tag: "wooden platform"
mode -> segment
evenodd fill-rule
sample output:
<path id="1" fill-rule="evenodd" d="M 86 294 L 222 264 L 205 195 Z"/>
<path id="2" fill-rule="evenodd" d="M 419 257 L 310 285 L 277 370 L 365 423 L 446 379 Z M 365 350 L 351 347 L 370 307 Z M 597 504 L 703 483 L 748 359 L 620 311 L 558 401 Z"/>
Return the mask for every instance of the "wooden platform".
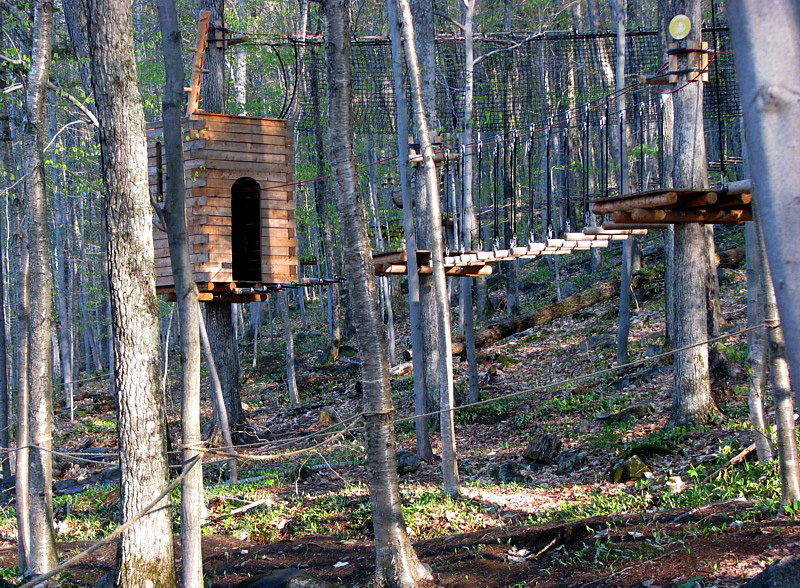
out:
<path id="1" fill-rule="evenodd" d="M 607 230 L 597 227 L 588 227 L 579 233 L 567 233 L 564 239 L 549 239 L 542 243 L 532 243 L 525 246 L 489 251 L 466 251 L 444 257 L 445 274 L 449 276 L 464 277 L 482 277 L 492 274 L 492 265 L 500 262 L 521 259 L 530 259 L 546 255 L 560 255 L 569 254 L 573 252 L 607 247 L 611 241 L 627 239 L 631 234 L 646 234 L 647 230 Z M 408 273 L 406 251 L 391 251 L 373 254 L 373 258 L 376 275 L 391 275 Z M 417 253 L 417 264 L 420 274 L 432 274 L 430 251 L 420 249 Z"/>
<path id="2" fill-rule="evenodd" d="M 236 303 L 259 302 L 267 301 L 269 296 L 266 292 L 255 292 L 252 287 L 247 287 L 243 288 L 235 282 L 197 282 L 198 294 L 198 300 L 201 302 L 231 302 Z M 158 295 L 162 296 L 168 301 L 172 302 L 176 301 L 176 295 L 173 285 L 167 286 L 157 286 L 156 290 Z"/>
<path id="3" fill-rule="evenodd" d="M 610 214 L 613 226 L 617 227 L 631 226 L 651 228 L 675 223 L 736 224 L 752 220 L 751 194 L 734 188 L 728 189 L 723 188 L 714 190 L 678 190 L 660 189 L 593 201 L 592 211 L 599 215 Z"/>

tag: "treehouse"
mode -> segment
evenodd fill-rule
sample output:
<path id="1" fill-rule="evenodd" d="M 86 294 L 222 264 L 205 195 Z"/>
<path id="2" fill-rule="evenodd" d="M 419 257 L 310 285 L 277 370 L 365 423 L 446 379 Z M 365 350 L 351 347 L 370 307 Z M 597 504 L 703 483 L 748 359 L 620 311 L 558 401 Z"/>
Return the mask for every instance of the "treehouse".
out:
<path id="1" fill-rule="evenodd" d="M 203 14 L 198 25 L 198 43 L 189 91 L 189 103 L 183 125 L 186 192 L 186 221 L 194 277 L 201 299 L 242 302 L 264 300 L 266 287 L 297 282 L 298 268 L 293 171 L 293 146 L 291 130 L 284 120 L 205 113 L 197 109 L 203 58 L 208 32 L 208 17 Z M 149 180 L 151 193 L 157 201 L 163 200 L 166 187 L 166 172 L 162 122 L 147 125 Z M 175 297 L 167 237 L 162 227 L 154 226 L 154 237 L 157 291 L 169 298 Z"/>

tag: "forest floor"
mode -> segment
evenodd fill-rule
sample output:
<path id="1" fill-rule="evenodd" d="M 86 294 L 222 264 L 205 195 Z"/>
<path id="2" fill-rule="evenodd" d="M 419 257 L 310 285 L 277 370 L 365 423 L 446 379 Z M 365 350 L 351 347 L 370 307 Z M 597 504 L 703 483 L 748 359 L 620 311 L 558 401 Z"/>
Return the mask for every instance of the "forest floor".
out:
<path id="1" fill-rule="evenodd" d="M 740 586 L 780 556 L 800 552 L 800 527 L 795 516 L 778 516 L 780 492 L 776 463 L 758 464 L 753 454 L 734 460 L 752 442 L 748 419 L 746 375 L 746 281 L 744 269 L 726 271 L 722 283 L 724 353 L 734 368 L 713 387 L 723 415 L 715 424 L 695 430 L 666 429 L 671 400 L 671 357 L 659 357 L 663 343 L 663 278 L 658 267 L 646 266 L 643 291 L 632 315 L 630 360 L 653 359 L 624 372 L 615 369 L 616 298 L 516 335 L 480 351 L 481 395 L 495 401 L 457 411 L 456 420 L 462 495 L 454 499 L 442 494 L 437 460 L 413 465 L 400 477 L 405 519 L 419 557 L 433 569 L 437 584 L 456 587 L 557 586 Z M 302 456 L 269 461 L 240 461 L 239 484 L 227 485 L 221 463 L 205 465 L 209 513 L 204 529 L 204 566 L 210 586 L 234 586 L 252 576 L 292 566 L 343 587 L 369 586 L 373 571 L 374 557 L 362 434 L 355 428 L 334 443 Z M 266 328 L 261 352 L 254 368 L 251 346 L 242 345 L 243 400 L 248 419 L 238 433 L 254 454 L 292 449 L 288 441 L 310 435 L 322 440 L 329 425 L 361 412 L 354 350 L 344 347 L 344 360 L 333 366 L 314 366 L 325 345 L 325 328 L 318 303 L 309 303 L 305 329 L 295 311 L 302 407 L 289 407 L 283 380 L 282 335 Z M 58 416 L 55 444 L 60 450 L 79 452 L 90 464 L 57 459 L 56 527 L 63 556 L 81 550 L 110 531 L 117 521 L 119 492 L 114 480 L 115 411 L 104 384 L 90 382 L 82 387 L 75 423 Z M 590 287 L 593 282 L 613 278 L 620 248 L 610 249 L 604 269 L 590 276 L 585 255 L 562 256 L 561 283 L 566 293 Z M 556 299 L 548 265 L 539 260 L 519 268 L 525 313 Z M 16 551 L 12 490 L 6 489 L 0 519 L 0 576 L 13 582 Z M 86 586 L 113 566 L 114 546 L 110 546 L 62 577 L 62 585 Z M 413 414 L 413 381 L 408 375 L 392 381 L 398 419 Z M 611 468 L 634 455 L 647 466 L 642 478 L 620 483 L 608 480 Z M 170 430 L 178 443 L 180 395 L 173 367 L 168 392 Z M 529 443 L 545 440 L 562 444 L 543 464 L 524 458 Z M 413 422 L 397 423 L 398 445 L 414 453 Z M 719 235 L 718 250 L 743 244 L 741 229 Z M 400 330 L 398 350 L 406 348 L 403 303 L 394 302 Z M 466 364 L 455 362 L 456 388 L 463 397 Z M 172 495 L 177 520 L 179 494 Z"/>

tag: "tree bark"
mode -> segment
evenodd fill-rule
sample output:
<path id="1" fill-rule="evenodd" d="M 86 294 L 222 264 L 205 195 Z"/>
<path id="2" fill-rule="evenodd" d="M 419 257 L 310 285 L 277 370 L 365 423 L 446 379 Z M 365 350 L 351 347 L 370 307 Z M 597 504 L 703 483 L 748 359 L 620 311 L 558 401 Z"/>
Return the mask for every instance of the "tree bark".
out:
<path id="1" fill-rule="evenodd" d="M 670 426 L 693 426 L 705 423 L 718 414 L 710 389 L 708 345 L 703 343 L 708 337 L 706 322 L 707 313 L 706 280 L 708 268 L 705 230 L 702 225 L 688 223 L 675 225 L 674 250 L 674 313 L 677 320 L 674 331 L 676 349 L 693 346 L 675 354 L 674 365 L 673 403 Z M 700 189 L 708 186 L 702 108 L 703 85 L 698 80 L 688 84 L 673 96 L 675 118 L 673 183 L 675 187 Z M 679 13 L 686 14 L 694 24 L 688 40 L 698 40 L 701 20 L 701 0 L 668 0 L 666 17 L 670 18 Z M 678 75 L 678 87 L 691 81 L 696 73 Z M 689 69 L 687 57 L 680 56 L 679 69 Z"/>
<path id="2" fill-rule="evenodd" d="M 458 471 L 453 407 L 455 403 L 453 386 L 450 314 L 444 269 L 440 202 L 431 136 L 423 99 L 423 83 L 416 52 L 414 25 L 409 0 L 397 0 L 406 43 L 405 48 L 409 77 L 411 82 L 413 111 L 419 134 L 424 167 L 425 190 L 428 197 L 428 221 L 430 229 L 433 296 L 431 308 L 435 308 L 436 315 L 428 325 L 427 333 L 434 330 L 429 327 L 435 323 L 438 329 L 438 340 L 436 344 L 438 359 L 436 364 L 439 388 L 440 424 L 442 455 L 443 489 L 446 494 L 456 495 L 461 491 Z M 426 347 L 426 364 L 431 364 L 430 349 Z"/>
<path id="3" fill-rule="evenodd" d="M 18 542 L 18 569 L 24 573 L 30 560 L 30 513 L 28 493 L 29 483 L 29 446 L 30 442 L 29 409 L 29 335 L 30 315 L 29 292 L 29 259 L 27 233 L 23 228 L 24 202 L 16 197 L 11 205 L 13 230 L 12 248 L 14 255 L 14 280 L 16 287 L 16 327 L 17 339 L 16 343 L 17 399 L 17 449 L 15 473 L 16 510 Z"/>
<path id="4" fill-rule="evenodd" d="M 47 217 L 47 199 L 43 149 L 46 124 L 45 109 L 51 59 L 53 31 L 53 3 L 49 0 L 38 0 L 34 5 L 33 42 L 26 91 L 26 116 L 23 128 L 23 140 L 25 159 L 28 245 L 30 258 L 30 284 L 36 286 L 30 289 L 30 400 L 29 411 L 31 432 L 30 439 L 29 491 L 31 535 L 31 549 L 28 573 L 38 575 L 47 572 L 57 564 L 53 523 L 52 490 L 52 437 L 53 419 L 51 329 L 52 288 Z"/>
<path id="5" fill-rule="evenodd" d="M 465 71 L 464 115 L 461 156 L 463 159 L 463 172 L 464 206 L 462 227 L 463 231 L 462 237 L 465 250 L 471 250 L 473 246 L 473 235 L 476 230 L 476 221 L 474 209 L 472 184 L 473 176 L 474 151 L 467 156 L 466 149 L 473 145 L 474 56 L 474 40 L 473 36 L 474 24 L 475 0 L 465 0 L 464 5 Z M 473 307 L 473 280 L 469 278 L 462 278 L 460 296 L 461 313 L 464 318 L 464 328 L 465 344 L 468 368 L 468 385 L 467 402 L 472 403 L 477 402 L 480 396 L 477 360 L 475 341 L 475 325 Z"/>
<path id="6" fill-rule="evenodd" d="M 630 191 L 627 157 L 627 135 L 625 131 L 626 115 L 626 96 L 622 91 L 626 85 L 625 77 L 626 71 L 626 34 L 627 0 L 609 0 L 612 16 L 616 31 L 616 46 L 615 79 L 617 98 L 619 161 L 620 161 L 618 183 L 620 196 Z M 630 283 L 633 266 L 634 236 L 623 242 L 620 296 L 618 319 L 619 324 L 617 337 L 616 356 L 618 366 L 628 363 L 628 343 L 630 327 L 630 302 L 631 292 Z"/>
<path id="7" fill-rule="evenodd" d="M 781 505 L 786 506 L 794 506 L 800 499 L 800 464 L 794 416 L 795 406 L 789 374 L 790 372 L 786 357 L 785 343 L 775 295 L 775 291 L 765 250 L 763 227 L 759 213 L 761 208 L 756 207 L 756 228 L 759 239 L 759 264 L 762 270 L 762 278 L 764 287 L 765 309 L 764 314 L 768 347 L 770 379 L 774 398 L 775 415 L 782 494 Z"/>
<path id="8" fill-rule="evenodd" d="M 89 42 L 93 85 L 100 125 L 100 140 L 106 197 L 107 251 L 114 338 L 114 377 L 119 406 L 118 425 L 121 480 L 121 519 L 130 520 L 167 487 L 168 470 L 163 391 L 160 381 L 160 339 L 152 238 L 152 211 L 150 204 L 147 171 L 147 153 L 143 113 L 137 80 L 130 4 L 108 0 L 88 0 Z M 165 497 L 158 507 L 121 535 L 117 555 L 116 586 L 174 586 L 176 582 L 172 538 L 172 522 L 169 497 Z"/>
<path id="9" fill-rule="evenodd" d="M 205 304 L 206 310 L 207 328 L 214 358 L 222 388 L 230 426 L 233 430 L 245 418 L 241 407 L 240 390 L 240 360 L 237 343 L 233 336 L 234 330 L 231 303 L 217 302 L 209 302 Z M 217 414 L 214 418 L 219 422 Z"/>
<path id="10" fill-rule="evenodd" d="M 294 407 L 300 406 L 296 376 L 295 361 L 294 340 L 289 313 L 288 291 L 278 292 L 278 296 L 277 304 L 283 325 L 286 348 L 285 357 L 285 368 L 287 389 L 291 405 Z"/>
<path id="11" fill-rule="evenodd" d="M 726 4 L 735 56 L 736 72 L 744 115 L 748 158 L 763 225 L 768 228 L 764 236 L 786 343 L 786 350 L 791 372 L 800 374 L 800 280 L 798 274 L 800 251 L 794 246 L 796 228 L 800 222 L 800 207 L 796 205 L 797 187 L 800 183 L 800 144 L 786 139 L 800 136 L 800 57 L 800 7 L 792 0 L 778 0 L 768 3 L 748 2 L 729 0 Z M 796 403 L 800 395 L 800 387 L 796 387 Z"/>
<path id="12" fill-rule="evenodd" d="M 761 260 L 760 247 L 757 231 L 753 222 L 747 222 L 745 228 L 746 243 L 750 253 L 747 257 L 748 328 L 754 329 L 748 332 L 748 361 L 749 367 L 748 402 L 751 422 L 758 458 L 762 464 L 773 459 L 767 417 L 764 409 L 763 396 L 763 388 L 765 381 L 767 351 L 765 330 L 760 327 L 765 317 L 765 298 L 763 272 L 760 264 Z"/>
<path id="13" fill-rule="evenodd" d="M 417 246 L 410 181 L 408 171 L 409 146 L 408 141 L 408 110 L 403 73 L 403 60 L 400 24 L 398 19 L 395 0 L 387 0 L 392 49 L 392 61 L 398 135 L 398 172 L 403 204 L 403 221 L 408 263 L 408 295 L 412 350 L 414 354 L 413 364 L 414 378 L 414 406 L 415 414 L 420 415 L 427 412 L 427 393 L 425 383 L 425 346 L 421 323 L 420 277 L 417 268 L 416 250 Z M 433 455 L 428 424 L 429 419 L 425 417 L 415 418 L 415 430 L 417 455 L 422 459 L 430 459 Z"/>
<path id="14" fill-rule="evenodd" d="M 11 388 L 9 384 L 9 370 L 7 364 L 7 336 L 6 303 L 8 294 L 4 286 L 6 276 L 5 249 L 0 243 L 0 451 L 4 451 L 0 458 L 0 464 L 3 481 L 8 481 L 11 475 L 10 461 L 8 451 L 10 447 L 10 436 Z M 16 181 L 16 167 L 14 163 L 8 105 L 4 102 L 0 111 L 0 142 L 3 146 L 1 154 L 5 179 L 9 186 Z M 16 190 L 7 187 L 9 197 L 16 194 Z M 5 235 L 6 231 L 2 231 L 0 239 L 11 236 Z M 2 41 L 0 41 L 0 48 L 2 48 Z"/>
<path id="15" fill-rule="evenodd" d="M 349 295 L 361 358 L 370 491 L 376 552 L 376 568 L 375 583 L 377 587 L 414 587 L 431 578 L 418 559 L 408 538 L 403 520 L 395 459 L 395 446 L 391 392 L 388 379 L 388 350 L 381 322 L 363 199 L 357 195 L 357 181 L 353 154 L 351 57 L 350 42 L 349 0 L 322 0 L 326 28 L 325 43 L 329 85 L 329 132 L 331 151 L 331 163 L 341 225 L 351 229 L 342 233 L 345 255 L 344 271 L 349 284 Z"/>
<path id="16" fill-rule="evenodd" d="M 241 402 L 239 381 L 240 377 L 240 362 L 232 314 L 232 304 L 224 302 L 207 303 L 207 328 L 227 407 L 230 427 L 234 429 L 242 420 Z M 204 69 L 208 70 L 203 76 L 203 82 L 201 88 L 201 106 L 206 113 L 224 113 L 225 102 L 224 95 L 224 69 L 225 61 L 223 49 L 210 42 L 205 56 Z M 198 10 L 210 10 L 210 24 L 224 21 L 224 0 L 198 0 Z M 208 35 L 218 36 L 222 33 L 211 30 Z M 217 424 L 219 415 L 215 413 Z"/>
<path id="17" fill-rule="evenodd" d="M 325 163 L 322 156 L 325 152 L 324 139 L 324 132 L 320 124 L 316 126 L 315 133 L 315 161 L 317 169 L 317 178 L 313 185 L 317 216 L 322 242 L 325 277 L 330 278 L 336 273 L 334 258 L 334 241 L 330 195 L 326 178 Z M 331 284 L 327 291 L 327 306 L 329 330 L 329 350 L 326 362 L 331 363 L 338 361 L 342 336 L 340 288 L 338 284 Z M 319 72 L 316 65 L 317 61 L 314 57 L 316 50 L 312 49 L 310 81 L 312 104 L 312 115 L 318 120 L 322 120 L 320 100 L 320 89 L 318 81 Z"/>
<path id="18" fill-rule="evenodd" d="M 436 72 L 435 55 L 434 0 L 413 0 L 413 5 L 410 9 L 415 30 L 414 48 L 417 53 L 421 80 L 421 99 L 424 105 L 424 117 L 428 130 L 437 128 L 436 96 L 435 79 Z M 433 275 L 421 275 L 419 279 L 420 299 L 420 311 L 424 348 L 424 382 L 426 393 L 427 412 L 441 408 L 440 392 L 442 385 L 439 369 L 442 359 L 440 355 L 439 344 L 442 337 L 438 320 L 438 309 Z M 419 249 L 433 250 L 434 232 L 441 234 L 441 219 L 431 212 L 433 195 L 429 193 L 427 186 L 426 172 L 423 166 L 417 166 L 415 173 L 415 196 L 417 227 L 417 245 Z M 418 141 L 422 141 L 421 137 L 420 118 L 414 115 L 415 133 Z M 437 189 L 437 208 L 441 208 Z M 408 45 L 404 45 L 406 55 L 410 48 Z"/>
<path id="19" fill-rule="evenodd" d="M 184 468 L 200 456 L 198 449 L 202 441 L 200 426 L 200 350 L 197 290 L 194 280 L 186 222 L 184 163 L 181 120 L 183 103 L 183 66 L 180 29 L 174 0 L 158 0 L 158 9 L 166 74 L 163 104 L 163 126 L 167 182 L 162 213 L 168 238 L 172 273 L 174 280 L 179 322 L 182 368 L 181 424 Z M 183 585 L 189 587 L 202 586 L 201 520 L 204 497 L 202 467 L 195 467 L 182 479 L 181 498 L 181 540 Z"/>

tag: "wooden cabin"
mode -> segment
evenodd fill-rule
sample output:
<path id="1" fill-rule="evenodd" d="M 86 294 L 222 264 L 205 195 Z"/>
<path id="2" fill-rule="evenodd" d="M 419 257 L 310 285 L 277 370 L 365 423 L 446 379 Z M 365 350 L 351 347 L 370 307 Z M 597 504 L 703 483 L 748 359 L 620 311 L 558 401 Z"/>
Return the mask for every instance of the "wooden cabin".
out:
<path id="1" fill-rule="evenodd" d="M 285 284 L 297 281 L 298 271 L 294 187 L 292 134 L 285 121 L 196 112 L 184 124 L 184 156 L 185 160 L 187 224 L 195 280 L 201 292 L 226 291 L 268 284 Z M 166 179 L 162 123 L 154 122 L 147 127 L 150 190 L 157 200 L 163 199 Z M 157 290 L 170 293 L 174 288 L 166 233 L 154 226 L 154 236 Z"/>
<path id="2" fill-rule="evenodd" d="M 198 108 L 205 50 L 209 42 L 231 43 L 208 38 L 210 13 L 202 10 L 198 23 L 197 47 L 194 56 L 186 117 L 183 122 L 183 145 L 185 164 L 187 228 L 194 274 L 201 300 L 254 301 L 265 300 L 264 286 L 288 284 L 298 281 L 298 263 L 296 230 L 292 132 L 285 120 L 206 113 Z M 147 125 L 149 181 L 150 191 L 157 201 L 163 200 L 166 186 L 166 165 L 163 141 L 163 127 L 160 121 Z M 162 227 L 154 225 L 154 238 L 157 292 L 174 298 L 174 287 L 167 236 Z"/>

